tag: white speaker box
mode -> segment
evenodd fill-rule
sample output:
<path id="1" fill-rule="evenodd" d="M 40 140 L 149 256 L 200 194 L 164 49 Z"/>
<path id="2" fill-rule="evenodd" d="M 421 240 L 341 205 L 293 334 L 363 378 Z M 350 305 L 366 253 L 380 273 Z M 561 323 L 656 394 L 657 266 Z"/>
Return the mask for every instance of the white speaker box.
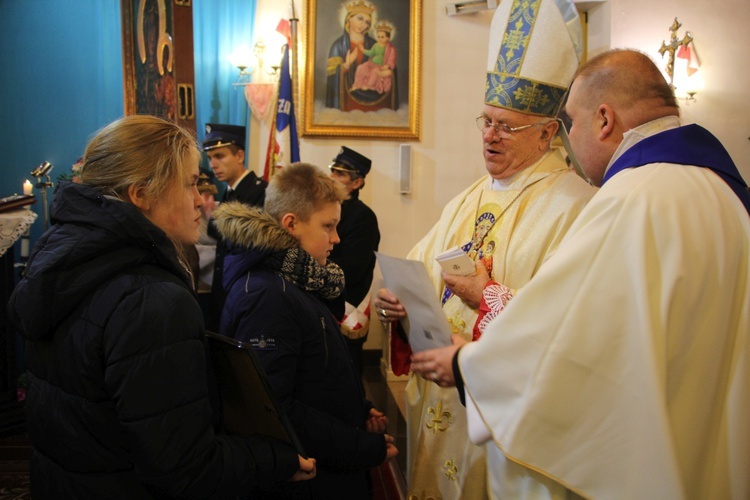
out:
<path id="1" fill-rule="evenodd" d="M 399 147 L 399 193 L 403 194 L 407 194 L 411 192 L 411 171 L 412 149 L 411 144 L 401 144 Z"/>

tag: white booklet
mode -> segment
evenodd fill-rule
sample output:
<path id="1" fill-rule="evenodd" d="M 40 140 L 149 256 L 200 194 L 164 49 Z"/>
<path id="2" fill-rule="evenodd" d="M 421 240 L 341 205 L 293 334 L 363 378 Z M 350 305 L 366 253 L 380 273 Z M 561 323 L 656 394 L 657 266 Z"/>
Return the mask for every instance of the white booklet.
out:
<path id="1" fill-rule="evenodd" d="M 388 256 L 375 251 L 386 288 L 396 296 L 409 314 L 402 322 L 404 329 L 413 352 L 418 352 L 429 349 L 451 345 L 451 331 L 450 326 L 443 313 L 441 306 L 426 268 L 422 262 Z"/>
<path id="2" fill-rule="evenodd" d="M 458 246 L 456 246 L 438 255 L 435 260 L 438 262 L 446 273 L 451 274 L 465 276 L 473 273 L 475 269 L 474 261 Z"/>

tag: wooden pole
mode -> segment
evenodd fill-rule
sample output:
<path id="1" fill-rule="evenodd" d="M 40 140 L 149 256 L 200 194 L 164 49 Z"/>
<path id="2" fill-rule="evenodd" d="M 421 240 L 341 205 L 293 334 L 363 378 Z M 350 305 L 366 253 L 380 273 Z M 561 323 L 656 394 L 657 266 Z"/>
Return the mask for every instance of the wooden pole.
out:
<path id="1" fill-rule="evenodd" d="M 290 24 L 291 32 L 291 48 L 290 46 L 291 58 L 290 63 L 292 83 L 292 90 L 295 110 L 296 110 L 295 117 L 300 116 L 299 105 L 300 101 L 299 96 L 299 86 L 298 49 L 298 23 L 299 19 L 296 16 L 294 0 L 290 0 L 292 13 L 291 14 Z M 297 123 L 297 130 L 299 133 L 299 123 Z"/>

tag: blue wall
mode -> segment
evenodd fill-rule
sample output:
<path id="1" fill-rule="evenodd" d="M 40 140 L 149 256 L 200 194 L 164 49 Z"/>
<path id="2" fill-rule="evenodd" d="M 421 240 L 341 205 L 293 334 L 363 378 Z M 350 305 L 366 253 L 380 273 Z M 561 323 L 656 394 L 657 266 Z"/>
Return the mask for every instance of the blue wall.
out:
<path id="1" fill-rule="evenodd" d="M 0 80 L 0 149 L 2 156 L 0 171 L 0 197 L 22 192 L 23 180 L 36 181 L 29 174 L 32 169 L 44 160 L 55 165 L 51 175 L 53 182 L 61 173 L 69 173 L 71 165 L 80 157 L 92 133 L 123 114 L 123 105 L 120 15 L 119 0 L 0 0 L 0 66 L 2 73 Z M 32 228 L 32 243 L 43 231 L 41 193 L 35 189 L 38 201 L 31 207 L 39 216 Z"/>
<path id="2" fill-rule="evenodd" d="M 256 0 L 193 0 L 193 23 L 195 62 L 196 112 L 198 138 L 202 140 L 205 135 L 205 123 L 222 123 L 249 126 L 249 110 L 245 101 L 243 88 L 231 85 L 237 80 L 239 70 L 228 62 L 228 56 L 242 43 L 252 47 Z"/>
<path id="3" fill-rule="evenodd" d="M 0 0 L 0 152 L 0 198 L 21 192 L 24 180 L 36 181 L 29 174 L 41 161 L 48 161 L 55 167 L 51 174 L 52 182 L 61 174 L 69 174 L 71 166 L 82 154 L 89 139 L 99 128 L 124 115 L 120 0 Z M 232 86 L 238 71 L 227 60 L 227 56 L 240 43 L 251 45 L 256 0 L 193 0 L 196 94 L 197 139 L 203 139 L 205 122 L 247 125 L 249 115 L 242 90 Z M 41 193 L 36 189 L 37 201 L 31 208 L 40 216 L 32 227 L 31 244 L 43 233 Z M 48 200 L 52 199 L 52 190 L 48 190 Z"/>

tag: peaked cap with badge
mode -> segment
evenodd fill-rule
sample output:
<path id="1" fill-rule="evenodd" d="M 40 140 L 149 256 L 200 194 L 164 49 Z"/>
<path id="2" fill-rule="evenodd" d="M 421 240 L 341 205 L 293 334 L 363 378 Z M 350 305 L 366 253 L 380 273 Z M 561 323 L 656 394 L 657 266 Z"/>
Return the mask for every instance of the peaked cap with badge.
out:
<path id="1" fill-rule="evenodd" d="M 202 144 L 204 152 L 221 147 L 225 147 L 233 144 L 244 150 L 245 144 L 246 130 L 244 126 L 240 126 L 227 124 L 214 124 L 208 123 L 205 127 L 206 136 Z"/>
<path id="2" fill-rule="evenodd" d="M 199 177 L 197 183 L 197 188 L 200 194 L 206 193 L 210 193 L 215 195 L 219 192 L 213 181 L 214 175 L 211 171 L 207 171 L 200 169 Z"/>
<path id="3" fill-rule="evenodd" d="M 332 160 L 333 162 L 329 168 L 333 170 L 340 170 L 353 173 L 363 178 L 368 174 L 371 168 L 371 160 L 363 155 L 343 145 L 336 157 Z"/>
<path id="4" fill-rule="evenodd" d="M 487 105 L 508 109 L 530 115 L 555 117 L 563 103 L 568 88 L 579 65 L 582 52 L 582 29 L 575 5 L 569 0 L 503 0 L 493 16 L 489 41 L 485 101 Z"/>

